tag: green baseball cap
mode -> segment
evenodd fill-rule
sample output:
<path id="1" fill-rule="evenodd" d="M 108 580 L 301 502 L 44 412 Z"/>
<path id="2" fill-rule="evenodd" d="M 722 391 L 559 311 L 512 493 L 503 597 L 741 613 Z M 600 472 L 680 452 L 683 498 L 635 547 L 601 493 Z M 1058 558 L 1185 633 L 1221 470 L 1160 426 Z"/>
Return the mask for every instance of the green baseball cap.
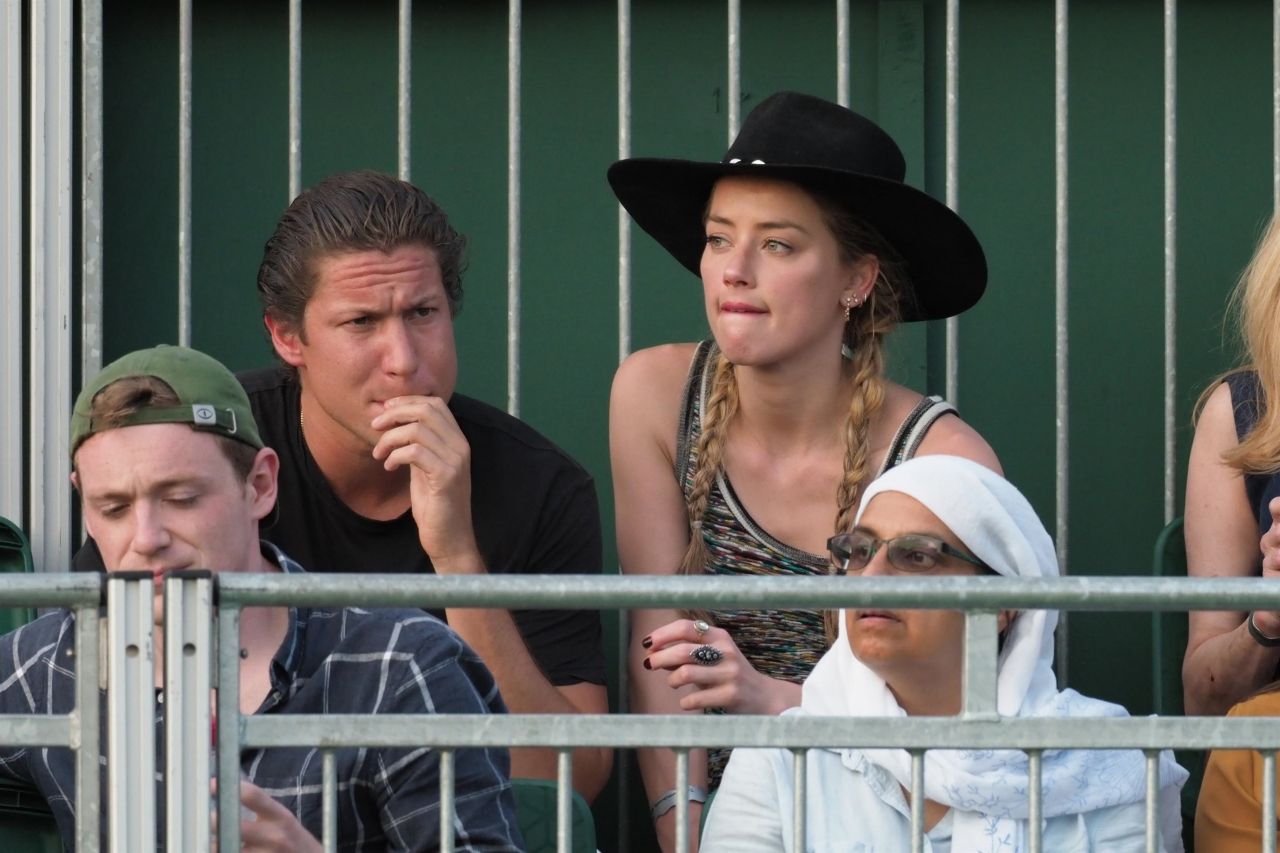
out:
<path id="1" fill-rule="evenodd" d="M 256 449 L 264 448 L 247 396 L 239 382 L 227 368 L 211 356 L 187 347 L 163 345 L 127 354 L 106 367 L 83 388 L 77 398 L 71 420 L 70 452 L 72 457 L 83 442 L 96 433 L 124 426 L 160 423 L 180 423 L 242 442 Z M 151 376 L 169 385 L 182 403 L 176 406 L 143 408 L 109 425 L 91 419 L 92 402 L 98 393 L 115 381 L 135 376 Z"/>

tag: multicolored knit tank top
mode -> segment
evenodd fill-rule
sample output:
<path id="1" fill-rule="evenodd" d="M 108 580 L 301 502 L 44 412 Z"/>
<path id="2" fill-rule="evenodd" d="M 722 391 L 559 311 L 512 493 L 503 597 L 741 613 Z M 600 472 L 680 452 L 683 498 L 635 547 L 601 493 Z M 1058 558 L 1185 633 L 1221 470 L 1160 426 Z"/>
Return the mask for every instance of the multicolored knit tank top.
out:
<path id="1" fill-rule="evenodd" d="M 754 521 L 739 501 L 722 469 L 710 492 L 701 530 L 709 555 L 706 573 L 722 575 L 826 575 L 829 571 L 828 557 L 797 549 L 773 538 Z M 711 614 L 716 625 L 727 630 L 744 656 L 758 671 L 770 677 L 801 684 L 828 648 L 821 610 L 715 610 Z M 687 381 L 677 443 L 677 476 L 687 500 L 692 489 L 703 406 L 708 396 L 714 372 L 713 366 L 718 350 L 711 340 L 698 345 Z M 902 426 L 880 472 L 912 456 L 920 439 L 936 417 L 955 409 L 938 398 L 926 398 Z M 731 749 L 708 749 L 708 787 L 717 788 Z"/>

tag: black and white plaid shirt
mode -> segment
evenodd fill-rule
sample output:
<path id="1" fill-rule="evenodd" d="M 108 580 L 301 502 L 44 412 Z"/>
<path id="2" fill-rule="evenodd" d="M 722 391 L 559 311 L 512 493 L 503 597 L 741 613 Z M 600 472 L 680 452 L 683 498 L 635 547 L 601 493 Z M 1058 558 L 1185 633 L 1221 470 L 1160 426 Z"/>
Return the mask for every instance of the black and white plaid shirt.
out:
<path id="1" fill-rule="evenodd" d="M 271 690 L 257 714 L 502 713 L 506 711 L 491 675 L 480 660 L 447 625 L 419 610 L 290 608 L 291 628 L 271 664 Z M 439 849 L 438 753 L 428 748 L 352 748 L 337 751 L 338 849 L 345 851 L 429 851 Z M 0 713 L 68 713 L 74 708 L 74 615 L 58 610 L 0 638 Z M 455 752 L 456 849 L 463 851 L 522 851 L 509 782 L 509 759 L 505 750 L 468 749 Z M 243 753 L 243 774 L 289 809 L 317 839 L 321 834 L 321 752 L 316 748 L 270 748 Z M 44 795 L 54 813 L 65 847 L 74 849 L 74 756 L 69 749 L 35 748 L 7 750 L 0 746 L 0 773 L 30 783 Z M 303 569 L 266 542 L 263 552 L 287 573 Z M 163 703 L 158 705 L 156 727 L 158 756 L 163 754 Z M 104 787 L 106 738 L 103 734 Z M 101 697 L 105 722 L 105 692 Z"/>

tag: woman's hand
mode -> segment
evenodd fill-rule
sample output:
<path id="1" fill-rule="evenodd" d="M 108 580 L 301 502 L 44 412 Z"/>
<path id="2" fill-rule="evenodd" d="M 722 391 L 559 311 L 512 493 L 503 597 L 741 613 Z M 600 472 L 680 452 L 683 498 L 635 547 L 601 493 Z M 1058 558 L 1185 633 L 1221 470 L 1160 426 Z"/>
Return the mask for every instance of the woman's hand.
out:
<path id="1" fill-rule="evenodd" d="M 1262 555 L 1262 577 L 1280 578 L 1280 498 L 1275 498 L 1267 505 L 1272 519 L 1272 525 L 1261 538 L 1259 544 Z M 1254 624 L 1264 634 L 1271 637 L 1280 636 L 1280 612 L 1268 610 L 1254 611 Z"/>
<path id="2" fill-rule="evenodd" d="M 680 619 L 661 626 L 641 641 L 648 654 L 642 665 L 647 669 L 668 671 L 667 684 L 674 689 L 692 687 L 680 695 L 680 708 L 687 711 L 721 710 L 728 713 L 774 715 L 800 703 L 800 686 L 763 675 L 746 660 L 726 630 L 687 619 Z M 721 656 L 713 663 L 701 663 L 692 657 L 694 651 L 708 645 Z"/>

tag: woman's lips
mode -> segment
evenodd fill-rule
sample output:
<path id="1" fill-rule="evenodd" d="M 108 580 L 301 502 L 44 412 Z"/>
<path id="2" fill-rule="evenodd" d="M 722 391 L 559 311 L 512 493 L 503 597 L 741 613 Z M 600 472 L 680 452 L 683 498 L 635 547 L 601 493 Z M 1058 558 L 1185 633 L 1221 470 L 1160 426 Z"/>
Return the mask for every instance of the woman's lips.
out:
<path id="1" fill-rule="evenodd" d="M 855 614 L 858 621 L 870 619 L 893 621 L 902 621 L 895 615 L 888 611 L 872 611 L 859 611 Z"/>
<path id="2" fill-rule="evenodd" d="M 762 314 L 766 313 L 764 309 L 744 303 L 734 302 L 727 302 L 720 305 L 720 311 L 723 313 L 746 314 Z"/>

